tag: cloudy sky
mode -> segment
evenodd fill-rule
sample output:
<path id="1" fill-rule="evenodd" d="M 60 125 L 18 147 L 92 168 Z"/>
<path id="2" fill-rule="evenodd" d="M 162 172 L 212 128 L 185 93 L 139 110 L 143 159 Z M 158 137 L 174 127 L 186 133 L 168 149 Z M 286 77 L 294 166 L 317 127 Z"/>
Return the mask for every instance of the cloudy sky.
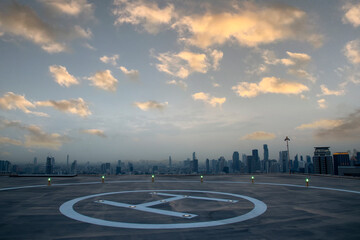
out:
<path id="1" fill-rule="evenodd" d="M 330 146 L 333 153 L 360 147 L 360 3 L 356 1 L 262 1 L 124 1 L 57 0 L 5 1 L 0 2 L 0 159 L 29 162 L 36 156 L 40 161 L 50 153 L 60 161 L 70 154 L 70 158 L 83 162 L 150 159 L 155 160 L 166 159 L 170 154 L 174 160 L 184 160 L 195 151 L 200 159 L 224 157 L 230 159 L 233 151 L 248 155 L 255 147 L 261 150 L 264 143 L 268 144 L 271 158 L 278 158 L 278 151 L 287 149 L 283 138 L 290 136 L 290 154 L 313 154 L 313 146 Z"/>

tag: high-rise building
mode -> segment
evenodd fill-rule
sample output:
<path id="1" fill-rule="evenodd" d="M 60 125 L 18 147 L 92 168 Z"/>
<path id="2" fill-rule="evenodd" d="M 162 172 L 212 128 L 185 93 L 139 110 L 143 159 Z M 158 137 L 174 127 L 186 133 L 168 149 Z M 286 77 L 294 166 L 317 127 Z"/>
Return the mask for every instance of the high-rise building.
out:
<path id="1" fill-rule="evenodd" d="M 193 159 L 190 163 L 190 171 L 194 173 L 198 173 L 198 159 L 196 158 L 196 154 L 197 153 L 193 152 Z"/>
<path id="2" fill-rule="evenodd" d="M 222 156 L 218 159 L 219 167 L 219 171 L 222 172 L 224 171 L 224 167 L 226 166 L 226 159 Z"/>
<path id="3" fill-rule="evenodd" d="M 264 154 L 263 165 L 262 170 L 267 173 L 268 171 L 269 173 L 269 152 L 267 144 L 264 144 L 263 147 Z"/>
<path id="4" fill-rule="evenodd" d="M 66 164 L 67 167 L 67 171 L 69 168 L 69 154 L 67 154 L 67 166 Z"/>
<path id="5" fill-rule="evenodd" d="M 170 169 L 172 166 L 172 159 L 170 155 L 169 158 L 168 163 Z"/>
<path id="6" fill-rule="evenodd" d="M 77 174 L 77 160 L 74 160 L 72 164 L 71 165 L 71 169 L 70 170 L 72 174 Z"/>
<path id="7" fill-rule="evenodd" d="M 51 174 L 53 173 L 52 158 L 53 157 L 48 156 L 46 160 L 46 174 Z"/>
<path id="8" fill-rule="evenodd" d="M 246 157 L 247 159 L 247 167 L 248 173 L 253 173 L 256 171 L 255 164 L 256 166 L 255 161 L 255 160 L 253 156 L 248 156 Z"/>
<path id="9" fill-rule="evenodd" d="M 232 163 L 233 171 L 235 172 L 239 172 L 240 170 L 240 163 L 239 154 L 236 150 L 233 154 L 232 159 Z"/>
<path id="10" fill-rule="evenodd" d="M 255 162 L 255 171 L 260 171 L 261 169 L 260 159 L 258 153 L 258 149 L 253 149 L 252 151 L 252 155 Z"/>
<path id="11" fill-rule="evenodd" d="M 130 162 L 128 162 L 128 170 L 129 172 L 133 172 L 134 170 L 133 164 Z"/>
<path id="12" fill-rule="evenodd" d="M 206 162 L 206 173 L 210 173 L 210 161 L 207 157 Z"/>
<path id="13" fill-rule="evenodd" d="M 286 151 L 282 151 L 280 152 L 279 153 L 279 160 L 281 172 L 286 173 L 284 172 L 289 172 L 289 167 L 288 156 L 288 152 Z"/>
<path id="14" fill-rule="evenodd" d="M 347 152 L 338 152 L 333 154 L 334 168 L 334 174 L 337 175 L 338 175 L 338 167 L 341 166 L 348 166 L 352 165 L 350 163 L 349 153 Z"/>
<path id="15" fill-rule="evenodd" d="M 269 153 L 267 144 L 265 144 L 263 145 L 264 155 L 264 161 L 268 161 L 269 159 Z"/>
<path id="16" fill-rule="evenodd" d="M 242 154 L 242 162 L 246 164 L 247 158 L 246 154 Z"/>
<path id="17" fill-rule="evenodd" d="M 0 160 L 0 173 L 10 173 L 11 171 L 11 163 L 9 161 L 5 160 Z"/>
<path id="18" fill-rule="evenodd" d="M 360 164 L 360 152 L 357 152 L 356 158 L 357 160 L 357 164 Z"/>
<path id="19" fill-rule="evenodd" d="M 211 163 L 212 173 L 218 173 L 219 171 L 219 165 L 217 160 L 213 159 L 212 158 Z"/>
<path id="20" fill-rule="evenodd" d="M 195 160 L 191 161 L 191 168 L 193 173 L 198 173 L 198 159 L 193 159 Z"/>
<path id="21" fill-rule="evenodd" d="M 313 155 L 314 173 L 317 174 L 334 174 L 333 161 L 330 150 L 328 149 L 331 147 L 315 147 L 314 156 Z"/>
<path id="22" fill-rule="evenodd" d="M 36 165 L 37 165 L 37 157 L 34 157 L 34 159 L 33 164 Z"/>
<path id="23" fill-rule="evenodd" d="M 299 164 L 298 155 L 297 153 L 294 159 L 293 170 L 295 172 L 297 172 L 299 168 Z"/>

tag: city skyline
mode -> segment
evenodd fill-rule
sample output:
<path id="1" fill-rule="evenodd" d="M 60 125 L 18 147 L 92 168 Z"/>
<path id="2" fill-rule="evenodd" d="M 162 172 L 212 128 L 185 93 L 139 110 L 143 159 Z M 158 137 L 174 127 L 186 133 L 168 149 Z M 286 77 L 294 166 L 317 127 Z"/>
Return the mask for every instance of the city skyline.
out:
<path id="1" fill-rule="evenodd" d="M 360 67 L 360 4 L 355 1 L 331 1 L 325 5 L 319 2 L 303 1 L 141 1 L 127 1 L 121 0 L 96 2 L 88 0 L 50 1 L 39 0 L 35 1 L 1 1 L 0 9 L 0 159 L 16 162 L 25 162 L 44 158 L 50 153 L 65 162 L 67 154 L 81 162 L 106 162 L 121 159 L 136 161 L 143 159 L 154 160 L 165 160 L 171 155 L 173 162 L 185 160 L 195 151 L 200 162 L 222 156 L 230 160 L 234 150 L 247 155 L 258 148 L 261 160 L 263 145 L 267 143 L 269 159 L 278 159 L 278 152 L 286 150 L 285 136 L 289 136 L 290 157 L 312 155 L 315 147 L 329 146 L 332 152 L 342 152 L 360 148 Z"/>

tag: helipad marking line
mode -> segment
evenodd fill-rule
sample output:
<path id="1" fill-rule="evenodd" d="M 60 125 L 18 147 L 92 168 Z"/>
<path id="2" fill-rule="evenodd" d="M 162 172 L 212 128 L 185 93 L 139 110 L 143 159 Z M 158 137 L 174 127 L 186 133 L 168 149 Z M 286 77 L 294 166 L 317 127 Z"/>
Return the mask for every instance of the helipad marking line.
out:
<path id="1" fill-rule="evenodd" d="M 135 206 L 139 206 L 148 207 L 153 206 L 165 203 L 178 200 L 182 199 L 185 197 L 178 195 L 174 195 L 174 197 L 160 200 L 151 202 L 143 203 Z M 158 195 L 160 195 L 159 193 Z"/>
<path id="2" fill-rule="evenodd" d="M 254 208 L 249 212 L 243 215 L 231 218 L 216 221 L 200 222 L 183 223 L 171 224 L 141 224 L 137 223 L 117 222 L 94 218 L 83 215 L 77 212 L 73 209 L 73 205 L 80 201 L 90 198 L 102 196 L 107 195 L 118 194 L 144 192 L 153 192 L 154 190 L 137 190 L 135 191 L 130 191 L 114 192 L 97 194 L 81 197 L 68 201 L 61 205 L 59 209 L 61 213 L 68 217 L 79 221 L 105 226 L 125 228 L 142 229 L 176 229 L 193 228 L 206 227 L 217 226 L 239 222 L 254 218 L 264 213 L 267 209 L 266 204 L 261 201 L 247 196 L 229 193 L 217 192 L 210 191 L 190 190 L 156 190 L 158 192 L 178 192 L 205 193 L 225 195 L 234 197 L 238 198 L 242 198 L 251 202 L 254 204 Z"/>
<path id="3" fill-rule="evenodd" d="M 144 206 L 138 205 L 125 204 L 123 203 L 110 201 L 106 200 L 101 200 L 103 201 L 95 201 L 102 204 L 104 204 L 119 207 L 128 208 L 133 207 L 134 210 L 136 210 L 153 213 L 170 216 L 173 216 L 183 218 L 187 218 L 189 219 L 197 216 L 198 215 L 187 213 L 177 212 L 164 210 L 153 208 L 149 208 Z"/>
<path id="4" fill-rule="evenodd" d="M 309 186 L 308 188 L 324 190 L 336 191 L 360 194 L 360 191 L 351 190 L 335 188 L 321 187 L 313 186 Z M 19 186 L 15 187 L 1 188 L 0 191 L 5 191 L 23 189 L 30 188 L 45 187 L 49 187 L 46 185 L 30 185 L 28 186 Z M 273 183 L 265 183 L 257 182 L 253 184 L 256 185 L 268 185 L 281 186 L 298 187 L 303 188 L 306 186 L 300 185 L 289 184 Z M 52 187 L 57 186 L 83 185 L 99 184 L 102 182 L 83 182 L 81 183 L 76 183 L 56 184 L 52 184 Z M 230 181 L 206 181 L 206 183 L 214 183 L 235 184 L 239 183 L 244 184 L 251 184 L 250 182 Z M 148 181 L 108 181 L 107 183 L 113 182 L 114 183 L 152 183 Z M 182 181 L 184 180 L 179 181 L 157 180 L 157 182 L 168 183 L 178 182 L 182 183 L 193 182 L 199 182 L 197 181 Z"/>
<path id="5" fill-rule="evenodd" d="M 203 197 L 191 196 L 184 196 L 184 198 L 196 199 L 203 200 L 217 201 L 222 202 L 231 202 L 235 203 L 239 201 L 235 200 L 228 199 L 214 198 Z M 170 196 L 176 196 L 178 195 L 163 193 L 157 193 L 157 195 Z"/>

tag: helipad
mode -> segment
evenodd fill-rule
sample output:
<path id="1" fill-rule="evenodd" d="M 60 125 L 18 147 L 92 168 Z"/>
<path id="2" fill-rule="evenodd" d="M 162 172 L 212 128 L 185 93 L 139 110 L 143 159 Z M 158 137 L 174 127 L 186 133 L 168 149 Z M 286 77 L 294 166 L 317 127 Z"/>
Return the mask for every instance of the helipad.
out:
<path id="1" fill-rule="evenodd" d="M 156 181 L 151 183 L 151 176 L 133 176 L 107 177 L 105 183 L 101 183 L 101 177 L 52 178 L 52 186 L 47 186 L 47 178 L 17 178 L 1 177 L 0 190 L 0 239 L 176 239 L 360 239 L 360 180 L 311 176 L 308 188 L 305 183 L 305 176 L 281 174 L 278 175 L 255 175 L 255 181 L 251 184 L 251 176 L 246 175 L 236 176 L 204 176 L 204 183 L 200 182 L 200 176 L 180 176 L 176 177 L 164 176 L 156 176 Z"/>

